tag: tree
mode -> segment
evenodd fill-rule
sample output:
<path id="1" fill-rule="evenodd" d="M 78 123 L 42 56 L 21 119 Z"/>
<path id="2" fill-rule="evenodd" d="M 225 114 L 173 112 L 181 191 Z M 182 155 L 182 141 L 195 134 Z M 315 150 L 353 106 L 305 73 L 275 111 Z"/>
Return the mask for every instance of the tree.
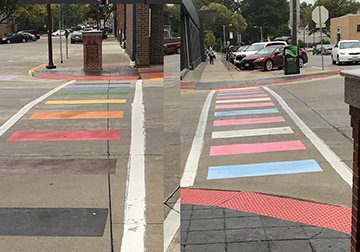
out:
<path id="1" fill-rule="evenodd" d="M 254 26 L 258 27 L 262 27 L 263 31 L 263 37 L 273 37 L 279 34 L 279 29 L 280 31 L 284 30 L 284 24 L 288 25 L 289 19 L 289 2 L 286 0 L 243 0 L 241 3 L 241 13 L 246 20 L 249 24 L 249 28 L 244 35 L 246 39 L 251 41 L 258 40 L 259 32 L 254 33 Z M 287 35 L 286 33 L 281 35 Z"/>
<path id="2" fill-rule="evenodd" d="M 176 37 L 181 35 L 180 34 L 181 16 L 180 9 L 180 5 L 176 4 L 166 4 L 165 6 L 164 23 L 169 26 L 171 27 L 172 36 Z"/>
<path id="3" fill-rule="evenodd" d="M 229 37 L 229 32 L 233 32 L 233 34 L 239 34 L 243 32 L 247 27 L 247 23 L 244 18 L 240 13 L 235 13 L 229 10 L 225 5 L 218 3 L 210 3 L 210 4 L 201 8 L 203 10 L 217 10 L 217 15 L 215 23 L 206 28 L 214 34 L 218 41 L 222 41 L 223 37 L 223 25 L 227 26 L 226 27 L 226 40 L 230 40 Z M 230 41 L 234 44 L 236 41 Z"/>
<path id="4" fill-rule="evenodd" d="M 214 34 L 212 33 L 214 32 L 208 32 L 205 34 L 204 43 L 205 41 L 205 45 L 208 49 L 208 47 L 212 47 L 214 48 L 216 44 L 216 38 Z"/>
<path id="5" fill-rule="evenodd" d="M 231 0 L 194 0 L 194 4 L 197 9 L 201 9 L 204 6 L 206 6 L 212 3 L 217 3 L 225 5 L 231 12 L 239 13 L 240 11 L 240 6 L 241 6 L 239 1 Z"/>
<path id="6" fill-rule="evenodd" d="M 17 24 L 18 30 L 22 30 L 33 29 L 37 30 L 38 32 L 42 31 L 46 31 L 46 27 L 45 29 L 44 26 L 46 23 L 47 14 L 45 5 L 35 4 L 29 4 L 27 5 L 18 5 L 14 14 L 15 19 Z"/>
<path id="7" fill-rule="evenodd" d="M 3 23 L 9 19 L 14 13 L 16 8 L 17 2 L 16 0 L 0 0 L 0 24 Z"/>

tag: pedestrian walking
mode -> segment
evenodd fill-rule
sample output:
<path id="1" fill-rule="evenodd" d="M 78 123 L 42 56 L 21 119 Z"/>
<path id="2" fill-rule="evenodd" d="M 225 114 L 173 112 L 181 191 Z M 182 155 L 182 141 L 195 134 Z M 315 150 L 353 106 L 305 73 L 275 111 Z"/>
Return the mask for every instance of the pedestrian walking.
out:
<path id="1" fill-rule="evenodd" d="M 216 59 L 215 53 L 211 47 L 209 47 L 208 51 L 208 55 L 210 63 L 210 64 L 214 64 L 214 60 Z"/>

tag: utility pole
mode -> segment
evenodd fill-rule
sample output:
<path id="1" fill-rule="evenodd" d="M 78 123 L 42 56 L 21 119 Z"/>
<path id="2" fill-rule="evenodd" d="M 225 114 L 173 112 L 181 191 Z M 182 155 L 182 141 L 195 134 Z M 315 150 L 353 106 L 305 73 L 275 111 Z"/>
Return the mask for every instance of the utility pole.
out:
<path id="1" fill-rule="evenodd" d="M 297 45 L 297 1 L 299 0 L 292 0 L 292 7 L 293 7 L 292 11 L 293 15 L 292 16 L 293 20 L 292 21 L 292 43 L 293 45 Z"/>
<path id="2" fill-rule="evenodd" d="M 45 67 L 48 69 L 55 69 L 56 67 L 53 62 L 52 42 L 52 22 L 51 5 L 49 4 L 47 4 L 47 17 L 48 25 L 47 23 L 48 33 L 48 65 Z"/>
<path id="3" fill-rule="evenodd" d="M 263 28 L 264 27 L 260 26 L 260 30 L 261 42 L 263 42 Z"/>
<path id="4" fill-rule="evenodd" d="M 63 63 L 62 47 L 62 29 L 61 14 L 61 6 L 59 3 L 58 7 L 59 15 L 59 28 L 60 44 L 60 55 L 61 63 Z"/>

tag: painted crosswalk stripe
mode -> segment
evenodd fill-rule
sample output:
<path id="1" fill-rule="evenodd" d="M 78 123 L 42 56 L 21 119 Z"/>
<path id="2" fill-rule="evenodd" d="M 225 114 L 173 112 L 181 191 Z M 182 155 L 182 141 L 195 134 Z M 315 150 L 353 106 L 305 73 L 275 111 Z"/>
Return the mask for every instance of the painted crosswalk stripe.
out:
<path id="1" fill-rule="evenodd" d="M 126 103 L 126 99 L 105 99 L 103 100 L 50 100 L 45 103 L 45 104 L 50 105 L 72 105 L 89 104 L 113 104 L 111 103 L 118 104 L 122 104 Z"/>
<path id="2" fill-rule="evenodd" d="M 303 150 L 306 148 L 299 139 L 294 141 L 272 142 L 245 144 L 224 145 L 220 146 L 210 146 L 210 156 L 228 155 L 243 154 L 259 153 L 272 152 L 284 151 L 299 150 Z"/>
<path id="3" fill-rule="evenodd" d="M 221 120 L 215 120 L 213 124 L 213 126 L 217 127 L 218 126 L 227 126 L 246 125 L 257 124 L 268 123 L 281 122 L 285 122 L 285 119 L 281 116 L 277 116 L 279 117 L 272 117 L 252 118 L 237 119 Z"/>
<path id="4" fill-rule="evenodd" d="M 236 99 L 249 98 L 264 97 L 268 97 L 268 95 L 264 93 L 262 94 L 257 94 L 243 95 L 239 95 L 223 96 L 219 96 L 218 94 L 217 99 L 223 100 L 228 99 Z"/>
<path id="5" fill-rule="evenodd" d="M 240 92 L 242 91 L 246 91 L 261 90 L 259 87 L 245 87 L 243 88 L 237 88 L 225 89 L 221 89 L 217 91 L 220 93 L 230 93 L 236 91 Z"/>
<path id="6" fill-rule="evenodd" d="M 217 104 L 230 103 L 239 103 L 256 102 L 267 101 L 271 101 L 271 98 L 267 97 L 265 98 L 254 98 L 238 99 L 221 100 L 216 101 Z"/>
<path id="7" fill-rule="evenodd" d="M 272 102 L 261 102 L 259 103 L 255 103 L 237 104 L 225 104 L 217 105 L 216 104 L 215 109 L 225 109 L 242 108 L 246 108 L 263 107 L 269 107 L 274 106 L 274 103 Z"/>
<path id="8" fill-rule="evenodd" d="M 219 93 L 218 96 L 222 96 L 237 95 L 241 95 L 256 94 L 263 94 L 266 92 L 262 91 L 253 91 L 239 92 L 233 91 L 235 92 L 227 93 Z"/>
<path id="9" fill-rule="evenodd" d="M 242 137 L 261 136 L 272 135 L 289 134 L 293 133 L 293 130 L 289 127 L 276 127 L 272 128 L 268 128 L 250 129 L 241 130 L 221 131 L 216 131 L 212 133 L 212 138 L 227 138 Z"/>
<path id="10" fill-rule="evenodd" d="M 273 109 L 263 109 L 247 110 L 243 110 L 227 111 L 215 112 L 214 115 L 215 117 L 222 116 L 230 116 L 245 115 L 249 115 L 264 114 L 268 114 L 279 113 L 279 110 L 275 108 L 271 108 Z"/>
<path id="11" fill-rule="evenodd" d="M 54 119 L 97 119 L 118 118 L 123 118 L 123 111 L 80 111 L 74 112 L 76 111 L 69 112 L 65 111 L 67 112 L 40 112 L 34 113 L 28 118 L 31 120 L 35 120 L 35 119 L 39 120 Z"/>
<path id="12" fill-rule="evenodd" d="M 87 91 L 104 90 L 123 89 L 127 89 L 130 87 L 128 86 L 95 86 L 83 87 L 78 86 L 76 87 L 72 87 L 64 88 L 64 90 L 69 91 Z"/>
<path id="13" fill-rule="evenodd" d="M 302 160 L 279 162 L 260 163 L 250 164 L 235 165 L 221 166 L 212 166 L 208 168 L 208 172 L 207 179 L 211 180 L 216 179 L 241 178 L 240 177 L 268 176 L 269 175 L 279 175 L 292 174 L 314 172 L 321 172 L 322 170 L 318 163 L 312 159 L 310 160 Z"/>
<path id="14" fill-rule="evenodd" d="M 109 86 L 114 85 L 129 85 L 132 83 L 128 82 L 110 82 L 112 83 L 104 82 L 76 82 L 78 83 L 73 84 L 77 86 L 78 85 L 111 85 Z"/>
<path id="15" fill-rule="evenodd" d="M 128 93 L 129 92 L 124 92 L 112 91 L 108 92 L 104 91 L 105 92 L 68 92 L 57 94 L 60 96 L 89 96 L 104 95 L 108 95 L 109 93 L 110 97 L 112 95 L 127 95 Z"/>
<path id="16" fill-rule="evenodd" d="M 26 132 L 18 131 L 13 133 L 7 140 L 7 142 L 23 142 L 46 141 L 75 141 L 106 140 L 120 140 L 120 130 L 94 130 L 92 131 L 36 131 Z"/>

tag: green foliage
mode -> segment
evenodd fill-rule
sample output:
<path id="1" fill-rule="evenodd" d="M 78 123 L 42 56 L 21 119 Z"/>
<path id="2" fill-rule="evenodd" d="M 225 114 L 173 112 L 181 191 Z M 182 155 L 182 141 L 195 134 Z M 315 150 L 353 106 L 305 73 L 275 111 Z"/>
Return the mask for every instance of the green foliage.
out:
<path id="1" fill-rule="evenodd" d="M 43 27 L 46 23 L 47 17 L 46 7 L 45 5 L 35 4 L 29 4 L 27 5 L 18 5 L 14 14 L 15 19 L 17 24 L 18 30 L 22 30 L 33 29 L 37 30 L 39 32 L 43 32 L 47 29 Z"/>
<path id="2" fill-rule="evenodd" d="M 206 48 L 210 47 L 215 48 L 216 44 L 216 39 L 215 35 L 211 32 L 207 32 L 205 35 L 205 47 L 208 47 Z"/>
<path id="3" fill-rule="evenodd" d="M 171 26 L 172 36 L 176 37 L 180 36 L 181 15 L 180 12 L 180 5 L 176 4 L 169 4 L 165 5 L 164 24 L 167 25 Z"/>
<path id="4" fill-rule="evenodd" d="M 201 9 L 204 6 L 206 6 L 212 3 L 216 3 L 225 5 L 231 12 L 239 13 L 240 11 L 240 3 L 239 1 L 229 0 L 193 0 L 194 4 L 197 9 Z"/>
<path id="5" fill-rule="evenodd" d="M 280 33 L 285 31 L 285 25 L 287 25 L 289 21 L 289 2 L 286 0 L 243 0 L 241 3 L 241 13 L 249 24 L 249 28 L 244 35 L 245 39 L 252 41 L 258 41 L 259 37 L 259 32 L 257 27 L 254 31 L 254 26 L 258 27 L 263 26 L 263 35 L 264 39 L 268 37 L 274 37 L 274 35 L 288 35 Z"/>
<path id="6" fill-rule="evenodd" d="M 230 41 L 234 44 L 236 43 L 235 38 L 236 40 L 236 35 L 241 33 L 247 28 L 247 23 L 244 18 L 241 14 L 230 11 L 225 5 L 218 3 L 209 3 L 211 4 L 201 7 L 202 10 L 217 10 L 217 15 L 215 23 L 206 28 L 213 33 L 213 34 L 219 41 L 223 40 L 223 25 L 227 26 L 226 27 L 226 40 L 229 41 L 229 32 L 233 32 L 234 36 L 234 41 Z"/>
<path id="7" fill-rule="evenodd" d="M 17 2 L 17 0 L 0 0 L 0 24 L 3 23 L 8 20 L 8 18 L 12 16 L 15 10 Z"/>

